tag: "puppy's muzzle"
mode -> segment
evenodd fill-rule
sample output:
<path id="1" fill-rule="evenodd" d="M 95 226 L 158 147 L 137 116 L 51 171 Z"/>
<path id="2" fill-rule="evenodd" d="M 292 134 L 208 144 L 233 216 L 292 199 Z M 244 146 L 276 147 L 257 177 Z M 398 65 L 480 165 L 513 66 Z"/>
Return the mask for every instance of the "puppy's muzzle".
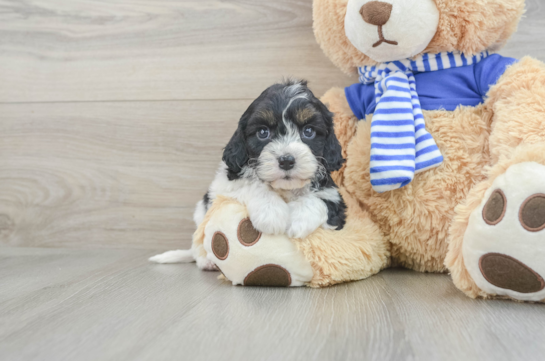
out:
<path id="1" fill-rule="evenodd" d="M 295 165 L 295 158 L 291 155 L 287 154 L 289 155 L 284 155 L 278 158 L 279 166 L 280 169 L 287 171 L 292 169 Z"/>

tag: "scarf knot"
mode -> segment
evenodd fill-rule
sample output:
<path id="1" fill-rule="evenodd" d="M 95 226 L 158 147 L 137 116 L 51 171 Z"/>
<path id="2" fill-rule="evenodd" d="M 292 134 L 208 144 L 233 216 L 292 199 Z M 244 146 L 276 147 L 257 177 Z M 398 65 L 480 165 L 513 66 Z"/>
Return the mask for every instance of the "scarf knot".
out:
<path id="1" fill-rule="evenodd" d="M 375 84 L 375 91 L 376 108 L 371 121 L 371 150 L 370 169 L 371 183 L 374 190 L 380 193 L 400 188 L 410 183 L 414 179 L 414 174 L 442 165 L 443 157 L 433 138 L 427 131 L 416 87 L 414 72 L 425 72 L 441 70 L 475 64 L 489 55 L 486 51 L 472 57 L 467 57 L 461 53 L 422 54 L 416 58 L 383 63 L 376 66 L 366 66 L 359 69 L 360 81 L 365 84 Z"/>

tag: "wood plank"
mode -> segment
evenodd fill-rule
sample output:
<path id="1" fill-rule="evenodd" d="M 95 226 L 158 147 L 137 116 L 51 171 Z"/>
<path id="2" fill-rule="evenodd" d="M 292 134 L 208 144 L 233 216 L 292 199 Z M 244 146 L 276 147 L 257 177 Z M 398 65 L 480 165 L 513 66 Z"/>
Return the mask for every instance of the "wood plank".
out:
<path id="1" fill-rule="evenodd" d="M 0 6 L 0 102 L 201 99 L 253 99 L 266 86 L 284 76 L 291 75 L 310 79 L 319 95 L 332 86 L 345 86 L 356 80 L 344 75 L 323 55 L 312 34 L 311 0 L 266 2 L 257 0 L 240 2 L 211 0 L 181 1 L 158 0 L 151 3 L 143 0 L 129 2 L 121 0 L 106 2 L 91 0 L 84 2 L 45 1 L 37 0 L 21 2 L 2 0 Z M 528 11 L 518 31 L 502 53 L 508 56 L 520 57 L 529 54 L 545 61 L 545 9 L 543 0 L 527 0 Z"/>
<path id="2" fill-rule="evenodd" d="M 318 290 L 233 287 L 216 279 L 217 273 L 200 272 L 192 265 L 154 265 L 146 262 L 146 257 L 154 252 L 147 250 L 98 250 L 3 248 L 0 252 L 0 282 L 3 286 L 0 296 L 0 359 L 13 361 L 24 360 L 257 360 L 469 360 L 542 360 L 545 352 L 545 316 L 543 305 L 469 299 L 454 287 L 449 277 L 443 274 L 425 274 L 396 269 L 388 270 L 367 280 Z"/>
<path id="3" fill-rule="evenodd" d="M 0 105 L 2 119 L 0 126 L 0 244 L 31 246 L 172 248 L 189 246 L 194 226 L 192 219 L 194 205 L 204 195 L 220 162 L 223 148 L 234 132 L 239 118 L 250 102 L 246 101 L 178 101 L 173 102 L 45 103 Z"/>
<path id="4" fill-rule="evenodd" d="M 343 75 L 324 55 L 315 41 L 312 30 L 311 0 L 239 1 L 200 0 L 196 1 L 144 0 L 131 1 L 119 0 L 106 2 L 98 0 L 70 2 L 56 0 L 0 1 L 0 102 L 92 101 L 107 100 L 239 99 L 253 99 L 267 86 L 285 76 L 308 78 L 315 84 L 316 91 L 321 94 L 333 85 L 343 86 L 354 82 L 354 78 Z"/>
<path id="5" fill-rule="evenodd" d="M 221 149 L 233 131 L 237 120 L 250 101 L 203 101 L 182 102 L 65 102 L 50 104 L 4 104 L 0 106 L 0 164 L 3 168 L 0 180 L 0 244 L 46 246 L 82 246 L 174 248 L 188 245 L 193 228 L 191 217 L 193 206 L 207 187 L 221 156 Z M 251 1 L 242 2 L 170 2 L 150 4 L 146 2 L 99 4 L 92 0 L 84 3 L 44 2 L 1 2 L 0 20 L 0 72 L 0 100 L 11 100 L 1 96 L 21 93 L 20 101 L 40 101 L 115 98 L 119 93 L 109 91 L 107 87 L 123 84 L 136 91 L 157 88 L 126 83 L 116 78 L 120 69 L 131 69 L 130 61 L 150 60 L 149 46 L 160 50 L 196 47 L 190 54 L 186 70 L 204 69 L 229 87 L 216 86 L 215 82 L 192 83 L 185 78 L 180 89 L 197 93 L 168 97 L 255 97 L 268 83 L 251 74 L 256 69 L 267 76 L 280 73 L 262 63 L 243 62 L 244 72 L 221 72 L 238 76 L 229 80 L 214 72 L 219 69 L 192 57 L 220 46 L 233 46 L 231 55 L 242 57 L 249 51 L 271 61 L 268 53 L 246 41 L 244 37 L 281 36 L 283 46 L 304 33 L 305 41 L 315 47 L 310 28 L 310 3 L 304 1 L 267 3 Z M 506 51 L 508 55 L 525 54 L 534 41 L 533 54 L 539 56 L 545 44 L 536 40 L 535 34 L 545 34 L 544 0 L 530 0 L 528 14 Z M 298 45 L 290 48 L 295 52 L 279 63 L 288 66 L 307 62 L 306 55 L 318 60 L 319 49 L 309 53 Z M 167 65 L 150 61 L 156 71 L 166 71 L 164 79 L 155 72 L 145 72 L 147 79 L 166 89 L 170 86 L 161 79 L 175 80 Z M 318 71 L 314 89 L 317 94 L 330 85 Z M 91 59 L 103 65 L 86 71 L 78 66 L 88 66 Z M 80 97 L 81 92 L 91 91 L 101 96 Z M 49 56 L 46 52 L 60 52 L 62 59 Z M 40 76 L 32 72 L 37 69 L 46 78 L 42 85 Z M 251 89 L 252 94 L 236 94 L 241 89 Z M 160 55 L 158 60 L 173 61 L 172 57 Z M 60 66 L 61 74 L 51 70 L 51 66 Z M 266 14 L 265 19 L 255 20 L 256 14 Z M 208 92 L 208 96 L 198 95 L 199 90 Z M 250 78 L 239 77 L 248 70 Z M 217 55 L 208 59 L 218 64 Z M 79 76 L 94 78 L 89 83 Z M 39 93 L 46 98 L 33 98 Z M 33 66 L 25 63 L 32 58 Z"/>
<path id="6" fill-rule="evenodd" d="M 512 37 L 504 48 L 500 52 L 502 55 L 516 58 L 520 58 L 527 55 L 530 55 L 542 61 L 545 61 L 545 0 L 525 0 L 526 4 L 526 11 L 522 19 L 517 32 Z"/>

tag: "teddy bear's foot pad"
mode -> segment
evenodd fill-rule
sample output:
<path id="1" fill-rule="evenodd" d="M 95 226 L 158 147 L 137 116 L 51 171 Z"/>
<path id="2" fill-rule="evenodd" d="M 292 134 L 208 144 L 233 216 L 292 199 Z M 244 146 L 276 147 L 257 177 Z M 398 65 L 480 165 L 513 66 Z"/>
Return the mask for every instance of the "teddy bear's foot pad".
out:
<path id="1" fill-rule="evenodd" d="M 482 203 L 471 215 L 464 239 L 463 252 L 465 266 L 478 287 L 490 295 L 506 296 L 523 301 L 540 301 L 545 299 L 545 234 L 545 166 L 532 162 L 515 164 L 495 180 L 492 186 L 486 193 Z"/>
<path id="2" fill-rule="evenodd" d="M 287 270 L 280 266 L 273 264 L 261 266 L 251 272 L 245 277 L 244 282 L 244 286 L 254 286 L 277 287 L 286 287 L 290 286 L 292 282 L 290 274 Z"/>
<path id="3" fill-rule="evenodd" d="M 480 270 L 485 279 L 491 284 L 501 288 L 515 291 L 521 293 L 532 293 L 542 291 L 545 287 L 545 282 L 543 278 L 529 267 L 517 260 L 509 256 L 497 253 L 488 253 L 480 258 Z"/>

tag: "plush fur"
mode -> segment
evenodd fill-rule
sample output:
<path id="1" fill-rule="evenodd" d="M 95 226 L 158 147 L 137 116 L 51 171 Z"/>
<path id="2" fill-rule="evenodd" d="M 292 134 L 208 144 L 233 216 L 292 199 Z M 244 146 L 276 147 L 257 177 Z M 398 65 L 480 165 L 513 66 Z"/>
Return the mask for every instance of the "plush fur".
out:
<path id="1" fill-rule="evenodd" d="M 395 191 L 377 194 L 371 187 L 369 170 L 370 148 L 370 119 L 358 123 L 358 128 L 354 138 L 348 147 L 347 162 L 343 186 L 361 202 L 367 206 L 370 213 L 392 245 L 392 256 L 395 263 L 418 271 L 437 272 L 445 271 L 444 260 L 447 249 L 446 240 L 450 223 L 454 215 L 454 207 L 464 199 L 469 189 L 484 178 L 483 169 L 488 162 L 487 145 L 490 125 L 485 107 L 481 106 L 476 108 L 462 107 L 453 112 L 441 111 L 424 111 L 428 131 L 432 134 L 439 147 L 446 150 L 443 154 L 445 159 L 444 166 L 421 173 L 407 186 Z"/>
<path id="2" fill-rule="evenodd" d="M 348 207 L 348 216 L 346 225 L 341 231 L 335 232 L 319 229 L 306 238 L 295 240 L 297 246 L 309 261 L 315 273 L 309 285 L 315 288 L 329 286 L 340 283 L 364 279 L 375 274 L 389 265 L 390 247 L 384 240 L 383 234 L 377 226 L 370 218 L 368 213 L 362 209 L 358 202 L 347 193 L 341 191 Z"/>
<path id="3" fill-rule="evenodd" d="M 505 293 L 491 294 L 479 288 L 466 268 L 462 251 L 470 217 L 475 213 L 478 217 L 486 200 L 485 195 L 496 179 L 504 174 L 510 167 L 520 163 L 545 165 L 545 64 L 528 57 L 510 67 L 490 90 L 483 104 L 476 107 L 459 107 L 454 111 L 425 111 L 426 127 L 435 139 L 445 158 L 444 164 L 437 168 L 418 174 L 412 183 L 401 189 L 380 194 L 373 191 L 369 180 L 370 132 L 371 115 L 364 121 L 357 121 L 349 107 L 343 89 L 333 88 L 321 98 L 335 114 L 335 130 L 347 162 L 340 170 L 332 175 L 346 198 L 354 201 L 357 207 L 349 207 L 348 217 L 359 217 L 362 222 L 373 222 L 383 235 L 382 241 L 390 250 L 390 260 L 371 258 L 366 261 L 376 269 L 397 265 L 423 272 L 450 272 L 456 286 L 471 297 L 506 298 Z M 473 54 L 486 50 L 497 51 L 515 31 L 524 10 L 524 0 L 434 0 L 440 15 L 436 34 L 423 51 L 429 53 L 456 51 Z M 345 22 L 348 0 L 314 0 L 314 30 L 318 41 L 327 56 L 344 72 L 353 73 L 359 66 L 376 64 L 372 57 L 357 50 L 346 36 Z M 525 247 L 525 235 L 512 240 L 513 255 L 517 247 Z M 513 299 L 542 301 L 527 295 L 519 297 Z M 545 255 L 545 245 L 534 252 Z M 349 272 L 338 278 L 352 279 Z M 403 0 L 388 0 L 392 5 Z M 527 238 L 536 236 L 527 232 Z M 492 240 L 490 252 L 494 252 Z M 360 251 L 354 247 L 353 254 Z"/>

